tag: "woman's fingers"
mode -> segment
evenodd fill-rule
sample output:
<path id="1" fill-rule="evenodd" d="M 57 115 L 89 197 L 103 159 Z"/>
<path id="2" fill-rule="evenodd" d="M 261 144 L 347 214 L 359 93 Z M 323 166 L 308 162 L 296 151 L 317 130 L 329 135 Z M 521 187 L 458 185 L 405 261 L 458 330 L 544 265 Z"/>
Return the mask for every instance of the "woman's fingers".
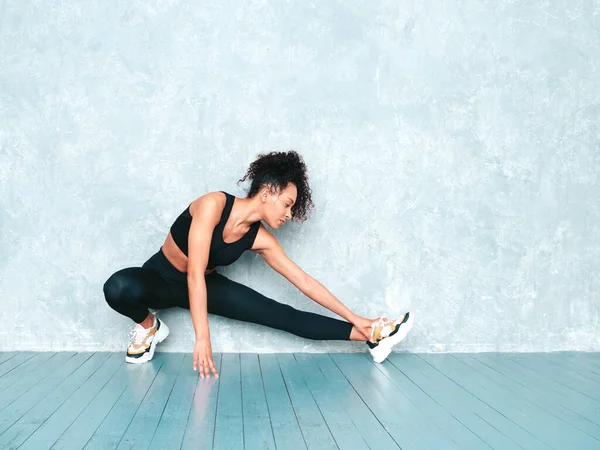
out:
<path id="1" fill-rule="evenodd" d="M 218 379 L 218 374 L 213 360 L 212 357 L 209 357 L 206 362 L 204 366 L 204 373 L 207 378 L 211 378 L 210 377 L 211 370 L 216 379 L 217 377 Z"/>
<path id="2" fill-rule="evenodd" d="M 201 378 L 210 378 L 211 370 L 215 377 L 219 377 L 214 362 L 210 342 L 206 340 L 197 340 L 193 352 L 193 370 L 196 371 L 197 369 Z"/>
<path id="3" fill-rule="evenodd" d="M 210 363 L 210 368 L 212 371 L 215 377 L 218 378 L 219 376 L 218 372 L 217 371 L 213 360 L 211 358 Z"/>
<path id="4" fill-rule="evenodd" d="M 214 362 L 212 358 L 205 357 L 204 360 L 202 357 L 197 363 L 194 360 L 194 371 L 197 367 L 201 378 L 210 378 L 211 370 L 216 379 L 219 375 L 216 369 Z"/>

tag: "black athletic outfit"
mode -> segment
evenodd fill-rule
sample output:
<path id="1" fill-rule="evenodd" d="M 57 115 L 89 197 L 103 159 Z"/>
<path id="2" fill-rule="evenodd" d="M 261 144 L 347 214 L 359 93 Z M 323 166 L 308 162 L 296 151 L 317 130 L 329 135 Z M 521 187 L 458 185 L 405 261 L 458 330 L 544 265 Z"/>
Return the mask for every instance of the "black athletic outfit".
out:
<path id="1" fill-rule="evenodd" d="M 243 321 L 255 323 L 282 330 L 310 339 L 323 340 L 349 340 L 352 325 L 348 322 L 309 312 L 301 311 L 267 297 L 214 271 L 205 276 L 207 295 L 207 307 L 209 313 Z M 144 263 L 142 267 L 132 267 L 119 270 L 106 281 L 103 288 L 106 301 L 113 309 L 139 323 L 147 317 L 149 308 L 156 309 L 164 309 L 174 307 L 189 308 L 189 298 L 187 280 L 187 274 L 176 269 L 167 259 L 161 249 Z M 233 263 L 247 250 L 252 247 L 261 223 L 256 221 L 242 238 L 232 243 L 225 243 L 222 238 L 223 230 L 231 212 L 235 197 L 223 191 L 226 197 L 226 203 L 219 222 L 214 229 L 209 253 L 208 270 Z M 178 246 L 187 256 L 188 252 L 188 235 L 192 217 L 187 207 L 179 216 L 171 227 L 171 235 Z"/>

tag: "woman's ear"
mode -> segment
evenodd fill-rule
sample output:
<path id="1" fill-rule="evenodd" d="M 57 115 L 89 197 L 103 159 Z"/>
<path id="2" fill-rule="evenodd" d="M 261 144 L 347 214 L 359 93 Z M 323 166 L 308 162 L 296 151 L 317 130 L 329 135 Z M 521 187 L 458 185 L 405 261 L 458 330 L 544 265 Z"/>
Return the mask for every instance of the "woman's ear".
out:
<path id="1" fill-rule="evenodd" d="M 264 187 L 263 187 L 260 194 L 260 198 L 263 203 L 265 203 L 268 197 L 268 192 L 269 188 L 266 186 Z"/>
<path id="2" fill-rule="evenodd" d="M 271 191 L 271 186 L 272 185 L 268 184 L 261 189 L 260 198 L 263 203 L 265 203 L 266 202 Z"/>

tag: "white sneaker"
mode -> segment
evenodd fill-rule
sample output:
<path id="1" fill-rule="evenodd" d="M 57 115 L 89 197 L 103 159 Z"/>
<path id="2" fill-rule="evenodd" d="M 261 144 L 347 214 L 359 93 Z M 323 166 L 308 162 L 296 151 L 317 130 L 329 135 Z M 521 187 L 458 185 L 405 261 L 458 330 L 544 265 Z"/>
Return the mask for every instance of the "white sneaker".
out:
<path id="1" fill-rule="evenodd" d="M 152 327 L 146 329 L 137 323 L 131 333 L 132 337 L 127 350 L 125 361 L 129 363 L 140 364 L 150 361 L 153 357 L 155 351 L 156 345 L 164 340 L 169 334 L 169 329 L 165 323 L 154 315 L 154 323 Z"/>
<path id="2" fill-rule="evenodd" d="M 367 342 L 371 356 L 376 363 L 381 363 L 388 357 L 392 350 L 392 347 L 403 340 L 412 327 L 414 320 L 414 314 L 408 312 L 394 322 L 390 322 L 386 320 L 384 315 L 377 321 L 373 324 L 371 337 L 376 343 Z"/>

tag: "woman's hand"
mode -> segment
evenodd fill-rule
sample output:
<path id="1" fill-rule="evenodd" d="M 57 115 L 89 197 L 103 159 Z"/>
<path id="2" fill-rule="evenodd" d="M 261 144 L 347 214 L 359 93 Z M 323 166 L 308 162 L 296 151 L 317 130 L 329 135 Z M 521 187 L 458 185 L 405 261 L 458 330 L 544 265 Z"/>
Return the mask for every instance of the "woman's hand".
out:
<path id="1" fill-rule="evenodd" d="M 371 341 L 372 324 L 376 322 L 379 319 L 370 319 L 362 317 L 357 317 L 352 323 L 357 331 L 361 333 L 364 337 L 366 341 Z"/>
<path id="2" fill-rule="evenodd" d="M 213 359 L 210 338 L 205 338 L 197 339 L 194 347 L 193 356 L 193 368 L 195 372 L 198 368 L 200 378 L 210 378 L 210 371 L 212 371 L 216 379 L 219 376 L 216 370 Z"/>

